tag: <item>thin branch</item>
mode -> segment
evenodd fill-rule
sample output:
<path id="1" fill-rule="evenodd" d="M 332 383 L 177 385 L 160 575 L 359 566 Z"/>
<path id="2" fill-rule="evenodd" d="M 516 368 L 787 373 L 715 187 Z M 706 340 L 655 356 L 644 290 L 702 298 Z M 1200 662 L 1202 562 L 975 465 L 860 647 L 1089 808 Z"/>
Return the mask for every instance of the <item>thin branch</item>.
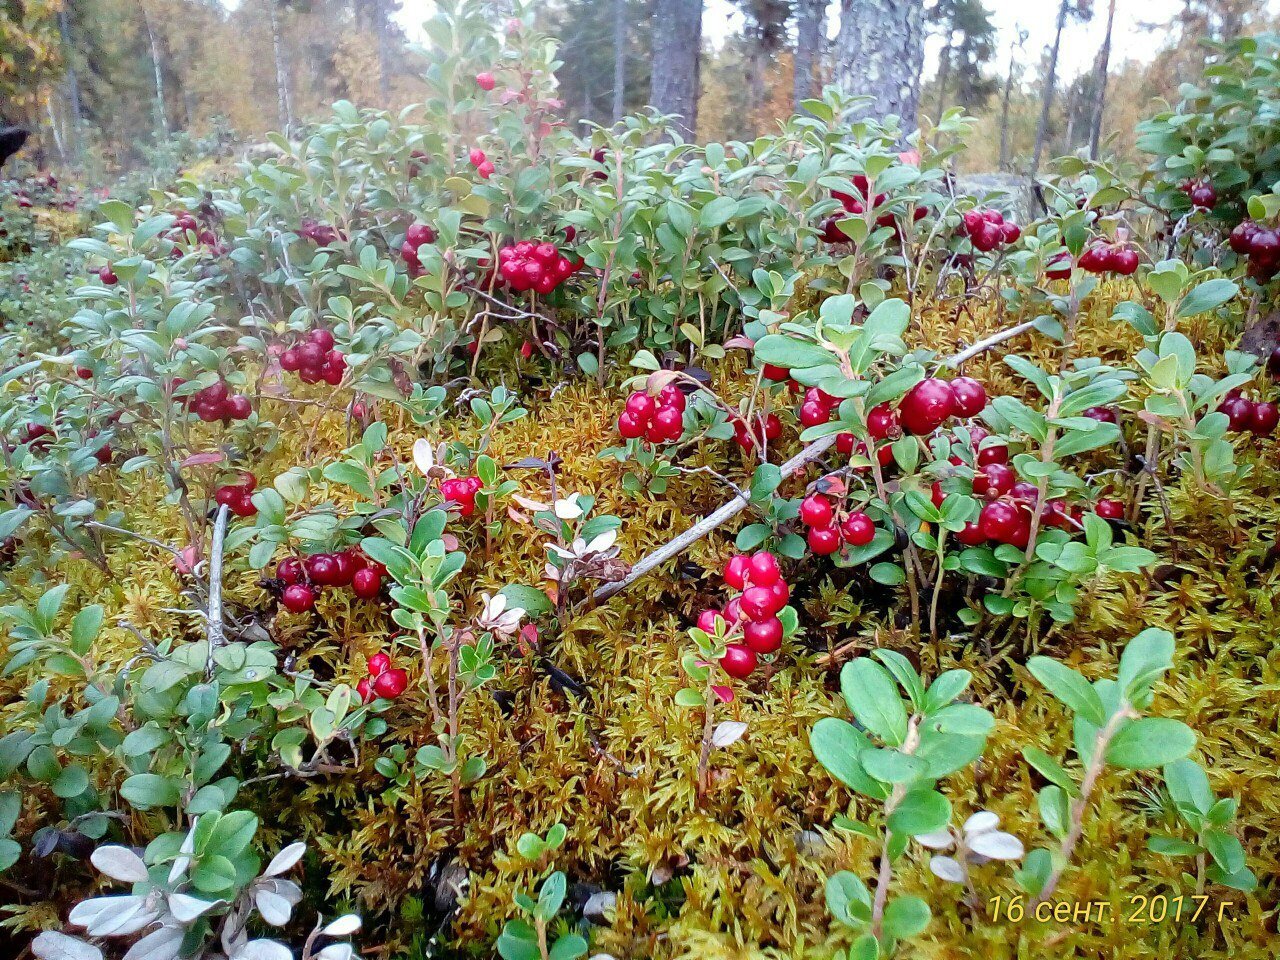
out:
<path id="1" fill-rule="evenodd" d="M 207 620 L 207 634 L 209 646 L 208 662 L 211 669 L 215 650 L 226 642 L 223 626 L 222 595 L 222 571 L 224 542 L 230 507 L 224 504 L 219 509 L 215 522 L 211 549 L 209 579 L 209 610 Z"/>

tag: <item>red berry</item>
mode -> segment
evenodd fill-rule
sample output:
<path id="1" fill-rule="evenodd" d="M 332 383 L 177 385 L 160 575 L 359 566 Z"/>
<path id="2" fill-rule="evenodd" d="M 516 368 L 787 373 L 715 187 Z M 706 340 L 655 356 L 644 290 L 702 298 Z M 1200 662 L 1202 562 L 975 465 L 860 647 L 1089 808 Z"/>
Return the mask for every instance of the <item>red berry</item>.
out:
<path id="1" fill-rule="evenodd" d="M 1108 498 L 1103 498 L 1098 501 L 1095 507 L 1095 513 L 1100 517 L 1110 520 L 1118 520 L 1123 518 L 1124 512 L 1124 506 L 1120 501 Z"/>
<path id="2" fill-rule="evenodd" d="M 840 548 L 841 534 L 834 526 L 823 528 L 811 528 L 806 539 L 810 548 L 816 555 L 824 556 L 834 553 Z"/>
<path id="3" fill-rule="evenodd" d="M 413 223 L 406 229 L 405 242 L 412 245 L 415 249 L 420 246 L 434 242 L 436 238 L 436 232 L 430 225 L 419 223 Z"/>
<path id="4" fill-rule="evenodd" d="M 652 423 L 657 428 L 661 429 L 665 440 L 673 442 L 679 440 L 683 433 L 683 416 L 680 410 L 673 407 L 663 407 L 654 414 Z"/>
<path id="5" fill-rule="evenodd" d="M 902 400 L 899 411 L 903 425 L 911 434 L 923 435 L 931 433 L 956 411 L 955 397 L 947 381 L 935 378 L 927 378 L 915 385 Z"/>
<path id="6" fill-rule="evenodd" d="M 777 612 L 774 608 L 774 595 L 768 587 L 758 586 L 749 586 L 739 599 L 739 609 L 748 620 L 755 621 L 761 620 L 771 616 Z"/>
<path id="7" fill-rule="evenodd" d="M 1273 378 L 1280 378 L 1280 346 L 1276 346 L 1271 352 L 1267 361 L 1267 369 Z"/>
<path id="8" fill-rule="evenodd" d="M 1230 247 L 1236 254 L 1243 255 L 1250 252 L 1252 238 L 1259 228 L 1253 221 L 1243 220 L 1230 233 L 1228 242 Z"/>
<path id="9" fill-rule="evenodd" d="M 1280 410 L 1275 403 L 1265 401 L 1254 404 L 1251 418 L 1249 424 L 1249 430 L 1257 436 L 1268 436 L 1273 433 L 1280 421 Z"/>
<path id="10" fill-rule="evenodd" d="M 746 555 L 740 554 L 734 556 L 727 562 L 724 573 L 724 580 L 731 587 L 738 590 L 744 589 L 746 585 L 746 580 L 750 567 L 750 558 Z"/>
<path id="11" fill-rule="evenodd" d="M 225 401 L 224 414 L 228 419 L 237 420 L 248 419 L 252 410 L 249 398 L 243 395 L 237 395 L 229 398 Z"/>
<path id="12" fill-rule="evenodd" d="M 302 564 L 295 558 L 290 557 L 280 561 L 276 568 L 276 577 L 281 580 L 287 585 L 293 585 L 301 582 L 303 578 Z"/>
<path id="13" fill-rule="evenodd" d="M 232 512 L 237 516 L 243 518 L 251 517 L 257 514 L 257 509 L 252 501 L 250 491 L 238 488 L 238 492 L 235 498 L 233 498 L 229 505 Z"/>
<path id="14" fill-rule="evenodd" d="M 1140 259 L 1137 251 L 1131 248 L 1113 250 L 1110 259 L 1110 269 L 1122 276 L 1130 276 L 1135 273 L 1139 265 Z"/>
<path id="15" fill-rule="evenodd" d="M 742 618 L 740 607 L 740 598 L 734 598 L 727 603 L 721 614 L 726 623 L 731 625 L 739 622 Z"/>
<path id="16" fill-rule="evenodd" d="M 624 439 L 635 439 L 643 436 L 645 432 L 646 424 L 638 419 L 629 412 L 623 412 L 618 419 L 617 425 L 619 433 Z"/>
<path id="17" fill-rule="evenodd" d="M 657 405 L 653 398 L 644 392 L 637 391 L 631 394 L 626 402 L 625 410 L 639 421 L 646 422 L 654 415 Z"/>
<path id="18" fill-rule="evenodd" d="M 1007 493 L 1013 488 L 1016 478 L 1013 470 L 1005 464 L 999 463 L 992 463 L 978 469 L 975 474 L 973 481 L 973 494 L 993 500 Z"/>
<path id="19" fill-rule="evenodd" d="M 309 556 L 305 562 L 306 571 L 310 580 L 317 584 L 324 586 L 334 586 L 341 574 L 337 558 L 332 554 L 322 553 Z"/>
<path id="20" fill-rule="evenodd" d="M 469 153 L 469 160 L 473 166 L 479 167 L 482 163 L 486 162 L 487 158 L 485 152 L 478 148 L 472 148 Z"/>
<path id="21" fill-rule="evenodd" d="M 352 588 L 356 596 L 365 599 L 372 599 L 380 593 L 382 585 L 381 577 L 376 571 L 369 568 L 363 568 L 358 570 L 353 574 L 351 582 Z"/>
<path id="22" fill-rule="evenodd" d="M 955 534 L 958 541 L 967 546 L 977 546 L 982 544 L 986 541 L 986 537 L 983 533 L 980 526 L 977 522 L 968 522 L 963 529 Z"/>
<path id="23" fill-rule="evenodd" d="M 987 405 L 987 394 L 983 385 L 975 379 L 968 377 L 958 377 L 951 380 L 950 384 L 955 404 L 955 414 L 960 417 L 967 418 L 978 415 Z"/>
<path id="24" fill-rule="evenodd" d="M 762 370 L 762 374 L 764 378 L 775 382 L 789 379 L 791 371 L 787 368 L 771 364 L 764 364 Z"/>
<path id="25" fill-rule="evenodd" d="M 1016 538 L 1019 525 L 1019 509 L 1006 501 L 996 501 L 986 504 L 982 509 L 978 520 L 981 531 L 986 538 L 1004 543 L 1011 543 Z"/>
<path id="26" fill-rule="evenodd" d="M 799 418 L 803 426 L 809 427 L 829 422 L 831 416 L 831 410 L 817 402 L 807 401 L 801 405 Z"/>
<path id="27" fill-rule="evenodd" d="M 768 589 L 773 593 L 774 599 L 774 609 L 778 611 L 782 610 L 788 603 L 790 595 L 790 589 L 788 584 L 782 579 L 777 579 Z"/>
<path id="28" fill-rule="evenodd" d="M 735 679 L 747 679 L 755 669 L 758 663 L 756 653 L 746 646 L 739 644 L 728 644 L 725 654 L 720 660 L 720 664 L 725 673 Z"/>
<path id="29" fill-rule="evenodd" d="M 109 265 L 105 265 L 98 270 L 98 276 L 101 283 L 109 286 L 114 285 L 118 282 L 118 278 Z"/>
<path id="30" fill-rule="evenodd" d="M 483 179 L 487 179 L 495 172 L 495 168 L 493 164 L 487 160 L 477 165 L 477 174 Z"/>
<path id="31" fill-rule="evenodd" d="M 1021 481 L 1014 484 L 1008 494 L 1014 499 L 1030 503 L 1034 503 L 1039 497 L 1039 490 L 1035 485 L 1025 481 Z"/>
<path id="32" fill-rule="evenodd" d="M 833 510 L 829 500 L 820 494 L 812 494 L 804 499 L 800 508 L 800 518 L 802 523 L 808 527 L 823 528 L 830 526 L 833 514 Z"/>
<path id="33" fill-rule="evenodd" d="M 333 349 L 335 345 L 335 339 L 331 331 L 321 328 L 317 328 L 310 331 L 308 335 L 308 341 L 314 344 L 322 351 L 327 353 Z"/>
<path id="34" fill-rule="evenodd" d="M 754 653 L 762 655 L 772 654 L 780 648 L 782 642 L 784 630 L 782 623 L 775 615 L 769 618 L 749 623 L 745 626 L 743 637 L 745 645 Z"/>
<path id="35" fill-rule="evenodd" d="M 977 466 L 986 466 L 992 464 L 1004 464 L 1008 462 L 1009 456 L 1007 445 L 999 444 L 1001 445 L 986 446 L 979 450 L 976 459 Z"/>
<path id="36" fill-rule="evenodd" d="M 486 71 L 479 73 L 475 76 L 475 83 L 483 90 L 488 91 L 492 91 L 496 85 L 496 81 L 492 73 Z"/>
<path id="37" fill-rule="evenodd" d="M 779 564 L 773 554 L 767 551 L 758 551 L 750 557 L 747 576 L 750 582 L 759 587 L 771 587 L 781 578 L 781 572 Z"/>
<path id="38" fill-rule="evenodd" d="M 876 530 L 874 523 L 867 514 L 860 510 L 849 515 L 844 521 L 841 526 L 840 532 L 843 539 L 852 546 L 862 546 L 870 543 L 874 538 Z"/>
<path id="39" fill-rule="evenodd" d="M 367 677 L 361 679 L 356 686 L 356 692 L 362 702 L 367 703 L 374 699 L 370 679 Z"/>
<path id="40" fill-rule="evenodd" d="M 375 677 L 381 674 L 391 667 L 392 663 L 390 656 L 384 652 L 379 652 L 370 657 L 367 665 L 368 673 L 371 677 Z"/>
<path id="41" fill-rule="evenodd" d="M 705 632 L 711 634 L 715 634 L 715 619 L 720 616 L 720 612 L 712 609 L 707 609 L 700 612 L 697 622 L 697 626 Z"/>
<path id="42" fill-rule="evenodd" d="M 1228 417 L 1230 430 L 1237 432 L 1249 429 L 1253 415 L 1254 404 L 1249 400 L 1239 396 L 1232 396 L 1225 399 L 1217 409 Z"/>
<path id="43" fill-rule="evenodd" d="M 401 695 L 407 689 L 408 679 L 406 671 L 401 668 L 391 668 L 378 675 L 372 682 L 372 689 L 377 696 L 388 699 L 394 699 Z"/>
<path id="44" fill-rule="evenodd" d="M 312 588 L 305 584 L 298 583 L 287 586 L 282 594 L 282 603 L 289 612 L 300 613 L 312 609 L 315 603 L 315 594 Z"/>
<path id="45" fill-rule="evenodd" d="M 657 402 L 660 407 L 674 407 L 683 413 L 687 405 L 687 399 L 680 387 L 675 384 L 668 384 L 661 389 L 658 395 Z"/>
<path id="46" fill-rule="evenodd" d="M 839 454 L 847 456 L 852 454 L 857 443 L 855 435 L 851 433 L 842 433 L 837 435 L 836 449 Z"/>
<path id="47" fill-rule="evenodd" d="M 900 435 L 900 426 L 898 414 L 885 402 L 872 408 L 867 415 L 867 426 L 869 434 L 873 439 L 880 440 L 886 439 Z"/>

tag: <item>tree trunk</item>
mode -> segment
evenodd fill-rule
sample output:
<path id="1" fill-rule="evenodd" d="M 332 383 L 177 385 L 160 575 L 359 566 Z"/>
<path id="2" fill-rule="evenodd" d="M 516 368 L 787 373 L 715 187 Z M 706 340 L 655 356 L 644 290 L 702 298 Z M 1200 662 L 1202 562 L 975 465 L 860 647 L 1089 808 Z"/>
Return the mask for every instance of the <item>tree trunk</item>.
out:
<path id="1" fill-rule="evenodd" d="M 379 71 L 379 91 L 382 107 L 390 107 L 390 82 L 388 22 L 389 14 L 385 0 L 373 0 L 373 11 L 376 43 Z"/>
<path id="2" fill-rule="evenodd" d="M 1068 0 L 1060 0 L 1056 26 L 1055 38 L 1050 56 L 1043 94 L 1042 108 L 1037 131 L 1030 174 L 1033 178 L 1038 171 L 1046 143 L 1052 102 L 1054 94 L 1057 67 L 1061 46 L 1061 41 L 1067 14 Z"/>
<path id="3" fill-rule="evenodd" d="M 820 59 L 824 36 L 825 2 L 821 0 L 797 0 L 797 42 L 793 64 L 793 96 L 796 112 L 800 111 L 802 101 L 812 98 L 814 91 L 814 64 Z"/>
<path id="4" fill-rule="evenodd" d="M 702 20 L 702 0 L 654 0 L 654 29 L 650 102 L 660 113 L 677 115 L 676 128 L 685 139 L 692 139 L 696 133 Z"/>
<path id="5" fill-rule="evenodd" d="M 276 76 L 278 108 L 278 117 L 283 133 L 287 138 L 293 125 L 292 106 L 288 80 L 288 67 L 279 15 L 279 0 L 268 0 Z"/>
<path id="6" fill-rule="evenodd" d="M 66 69 L 66 88 L 71 122 L 70 126 L 69 145 L 72 156 L 78 155 L 83 111 L 78 75 L 74 65 L 72 40 L 70 22 L 67 9 L 64 7 L 58 11 L 58 19 L 61 42 L 65 51 Z"/>
<path id="7" fill-rule="evenodd" d="M 152 59 L 155 91 L 157 118 L 161 131 L 166 138 L 169 134 L 169 126 L 165 103 L 162 64 L 158 42 L 147 7 L 144 3 L 141 7 Z"/>
<path id="8" fill-rule="evenodd" d="M 1100 146 L 1101 130 L 1106 101 L 1106 90 L 1112 34 L 1116 5 L 1116 0 L 1110 0 L 1106 30 L 1102 47 L 1099 56 L 1095 80 L 1095 97 L 1091 120 L 1089 155 L 1091 159 L 1097 159 Z"/>
<path id="9" fill-rule="evenodd" d="M 900 116 L 905 133 L 915 130 L 918 109 L 919 79 L 923 63 L 924 13 L 922 0 L 842 0 L 840 29 L 836 42 L 834 73 L 835 82 L 849 94 L 870 97 L 872 101 L 864 112 L 873 117 Z"/>
<path id="10" fill-rule="evenodd" d="M 1000 149 L 998 166 L 1001 171 L 1006 171 L 1009 166 L 1009 115 L 1014 73 L 1014 55 L 1011 47 L 1010 60 L 1003 91 L 1000 127 Z"/>
<path id="11" fill-rule="evenodd" d="M 625 102 L 626 43 L 627 35 L 626 0 L 614 0 L 613 7 L 614 22 L 613 27 L 613 52 L 614 56 L 613 71 L 612 121 L 616 123 L 624 116 Z"/>
<path id="12" fill-rule="evenodd" d="M 940 56 L 938 79 L 937 107 L 935 120 L 940 120 L 946 108 L 945 94 L 950 73 L 952 57 L 952 47 L 949 40 L 947 46 L 941 51 Z"/>

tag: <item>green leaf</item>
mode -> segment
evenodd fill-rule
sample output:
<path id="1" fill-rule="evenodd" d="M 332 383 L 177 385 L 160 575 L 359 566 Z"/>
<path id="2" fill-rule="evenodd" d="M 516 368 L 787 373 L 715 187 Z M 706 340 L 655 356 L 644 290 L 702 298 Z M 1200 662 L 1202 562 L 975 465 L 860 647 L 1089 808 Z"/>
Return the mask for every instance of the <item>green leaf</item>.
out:
<path id="1" fill-rule="evenodd" d="M 176 805 L 180 798 L 180 790 L 178 784 L 171 778 L 149 773 L 142 773 L 127 778 L 121 786 L 120 795 L 133 806 L 142 809 Z"/>
<path id="2" fill-rule="evenodd" d="M 859 928 L 867 924 L 871 918 L 872 899 L 869 890 L 859 877 L 846 869 L 835 873 L 828 878 L 825 885 L 825 899 L 828 910 L 838 921 L 855 928 Z"/>
<path id="3" fill-rule="evenodd" d="M 895 833 L 910 836 L 915 836 L 943 829 L 950 820 L 951 808 L 947 798 L 932 788 L 920 788 L 907 792 L 888 817 L 889 828 Z"/>
<path id="4" fill-rule="evenodd" d="M 1224 872 L 1233 874 L 1245 869 L 1245 854 L 1242 844 L 1235 836 L 1214 828 L 1208 828 L 1203 833 L 1202 840 L 1213 859 Z"/>
<path id="5" fill-rule="evenodd" d="M 908 783 L 924 776 L 927 772 L 928 767 L 926 762 L 917 757 L 904 754 L 896 750 L 882 748 L 865 750 L 858 759 L 868 774 L 883 782 L 897 784 Z"/>
<path id="6" fill-rule="evenodd" d="M 1163 771 L 1166 785 L 1171 798 L 1179 809 L 1195 812 L 1205 816 L 1214 804 L 1214 795 L 1205 772 L 1199 764 L 1189 759 L 1181 759 L 1166 765 Z"/>
<path id="7" fill-rule="evenodd" d="M 508 584 L 498 592 L 508 600 L 508 608 L 517 607 L 524 609 L 530 618 L 536 618 L 550 612 L 553 608 L 552 604 L 545 592 L 534 587 L 522 584 Z"/>
<path id="8" fill-rule="evenodd" d="M 1033 747 L 1025 747 L 1022 752 L 1023 756 L 1031 766 L 1052 783 L 1060 787 L 1070 795 L 1074 796 L 1078 792 L 1075 782 L 1064 768 L 1052 757 L 1040 749 Z"/>
<path id="9" fill-rule="evenodd" d="M 1182 318 L 1194 316 L 1217 308 L 1236 296 L 1239 291 L 1237 284 L 1225 278 L 1218 278 L 1205 281 L 1193 288 L 1182 301 L 1177 311 L 1177 317 Z"/>
<path id="10" fill-rule="evenodd" d="M 573 960 L 586 954 L 588 948 L 587 941 L 581 936 L 577 934 L 567 934 L 558 938 L 549 951 L 549 960 Z"/>
<path id="11" fill-rule="evenodd" d="M 898 897 L 890 902 L 884 911 L 883 922 L 884 933 L 896 939 L 903 939 L 920 934 L 928 925 L 931 919 L 930 907 L 921 898 L 907 895 Z"/>
<path id="12" fill-rule="evenodd" d="M 810 731 L 810 746 L 816 758 L 832 777 L 858 793 L 876 799 L 883 799 L 888 795 L 888 791 L 883 784 L 870 776 L 861 764 L 861 755 L 873 747 L 868 738 L 847 721 L 832 716 L 819 720 Z"/>
<path id="13" fill-rule="evenodd" d="M 1072 669 L 1057 661 L 1046 657 L 1031 657 L 1027 664 L 1029 671 L 1055 698 L 1096 726 L 1102 726 L 1106 721 L 1106 715 L 1097 693 L 1085 678 Z"/>
<path id="14" fill-rule="evenodd" d="M 768 334 L 755 344 L 755 358 L 758 363 L 766 363 L 784 367 L 793 370 L 830 365 L 836 362 L 835 356 L 819 345 L 780 334 Z"/>
<path id="15" fill-rule="evenodd" d="M 1117 678 L 1123 698 L 1128 702 L 1142 706 L 1153 683 L 1172 667 L 1175 642 L 1173 634 L 1166 630 L 1155 628 L 1148 628 L 1137 635 L 1127 644 L 1121 655 Z"/>
<path id="16" fill-rule="evenodd" d="M 1164 765 L 1187 756 L 1195 746 L 1196 737 L 1194 731 L 1181 721 L 1165 718 L 1137 718 L 1120 728 L 1107 746 L 1105 758 L 1108 763 L 1124 769 L 1147 769 Z"/>
<path id="17" fill-rule="evenodd" d="M 907 735 L 908 715 L 896 684 L 884 667 L 869 658 L 859 657 L 842 668 L 840 681 L 842 693 L 851 712 L 864 727 L 893 746 L 900 746 Z"/>

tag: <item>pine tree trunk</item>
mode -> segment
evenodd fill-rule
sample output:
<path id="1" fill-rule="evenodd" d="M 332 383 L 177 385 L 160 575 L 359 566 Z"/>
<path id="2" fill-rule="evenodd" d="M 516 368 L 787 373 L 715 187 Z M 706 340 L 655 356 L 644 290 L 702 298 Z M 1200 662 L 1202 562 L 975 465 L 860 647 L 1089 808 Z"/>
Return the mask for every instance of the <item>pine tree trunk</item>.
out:
<path id="1" fill-rule="evenodd" d="M 141 7 L 152 60 L 156 103 L 156 113 L 161 132 L 167 137 L 169 133 L 169 125 L 166 111 L 162 64 L 158 42 L 147 7 L 144 3 Z"/>
<path id="2" fill-rule="evenodd" d="M 79 150 L 81 126 L 83 119 L 83 109 L 78 75 L 74 65 L 71 27 L 67 9 L 64 7 L 58 11 L 58 19 L 61 42 L 65 51 L 66 71 L 66 84 L 68 103 L 71 121 L 70 126 L 69 145 L 72 156 L 78 155 Z"/>
<path id="3" fill-rule="evenodd" d="M 390 83 L 388 22 L 389 14 L 386 0 L 373 0 L 373 11 L 376 43 L 379 71 L 379 91 L 382 107 L 390 106 Z"/>
<path id="4" fill-rule="evenodd" d="M 1117 0 L 1110 0 L 1106 30 L 1102 47 L 1100 52 L 1095 79 L 1095 96 L 1091 120 L 1089 153 L 1090 159 L 1096 159 L 1099 153 L 1102 123 L 1106 102 L 1106 90 L 1112 34 Z"/>
<path id="5" fill-rule="evenodd" d="M 654 29 L 650 102 L 660 113 L 677 115 L 676 128 L 685 139 L 692 139 L 696 133 L 702 20 L 702 0 L 654 0 Z"/>
<path id="6" fill-rule="evenodd" d="M 840 30 L 836 41 L 834 75 L 835 82 L 849 94 L 872 97 L 872 101 L 866 111 L 870 116 L 882 118 L 892 114 L 901 117 L 904 131 L 913 131 L 916 127 L 919 92 L 919 78 L 923 63 L 924 13 L 922 0 L 842 0 Z"/>
<path id="7" fill-rule="evenodd" d="M 941 52 L 938 78 L 937 107 L 935 120 L 940 120 L 946 108 L 945 94 L 950 75 L 952 59 L 952 48 L 949 41 L 947 45 Z"/>
<path id="8" fill-rule="evenodd" d="M 278 117 L 283 133 L 287 138 L 293 125 L 292 106 L 288 80 L 288 67 L 279 15 L 279 0 L 268 0 L 276 76 L 278 111 Z"/>
<path id="9" fill-rule="evenodd" d="M 1060 0 L 1056 26 L 1055 38 L 1050 56 L 1043 94 L 1042 108 L 1038 126 L 1030 174 L 1033 178 L 1038 172 L 1047 138 L 1048 127 L 1056 80 L 1056 72 L 1061 46 L 1061 41 L 1067 14 L 1068 0 Z"/>
<path id="10" fill-rule="evenodd" d="M 626 0 L 614 0 L 613 7 L 614 20 L 613 29 L 613 78 L 612 119 L 615 123 L 621 120 L 624 114 L 625 106 L 626 45 L 627 35 Z"/>
<path id="11" fill-rule="evenodd" d="M 1009 165 L 1009 118 L 1011 95 L 1014 73 L 1014 56 L 1011 48 L 1009 65 L 1004 86 L 1002 104 L 1000 128 L 1000 149 L 998 166 L 1001 171 L 1007 170 Z"/>
<path id="12" fill-rule="evenodd" d="M 814 64 L 820 59 L 824 33 L 825 3 L 821 0 L 797 0 L 797 42 L 793 64 L 793 96 L 796 112 L 800 111 L 802 101 L 812 98 L 814 91 Z"/>

